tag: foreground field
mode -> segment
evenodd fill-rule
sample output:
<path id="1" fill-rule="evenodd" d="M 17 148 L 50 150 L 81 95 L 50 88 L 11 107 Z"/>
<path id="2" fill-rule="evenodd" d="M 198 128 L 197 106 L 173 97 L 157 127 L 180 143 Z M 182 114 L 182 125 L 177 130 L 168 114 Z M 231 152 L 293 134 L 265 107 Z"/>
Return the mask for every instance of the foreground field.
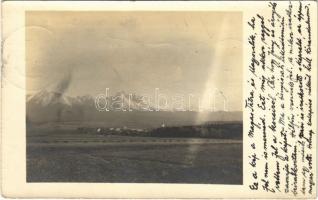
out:
<path id="1" fill-rule="evenodd" d="M 27 182 L 118 182 L 151 183 L 202 183 L 225 184 L 242 184 L 242 145 L 241 140 L 192 139 L 188 138 L 160 138 L 117 136 L 83 135 L 65 134 L 52 134 L 48 135 L 37 135 L 32 137 L 28 137 L 27 156 Z"/>

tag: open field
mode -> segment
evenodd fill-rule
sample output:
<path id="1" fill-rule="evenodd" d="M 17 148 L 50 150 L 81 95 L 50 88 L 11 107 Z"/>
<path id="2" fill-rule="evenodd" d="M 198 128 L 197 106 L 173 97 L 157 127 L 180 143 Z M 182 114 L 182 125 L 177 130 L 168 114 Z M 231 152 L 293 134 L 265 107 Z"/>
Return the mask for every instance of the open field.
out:
<path id="1" fill-rule="evenodd" d="M 69 130 L 59 131 L 55 132 L 51 131 L 47 133 L 40 132 L 33 134 L 28 134 L 27 141 L 27 182 L 117 182 L 150 183 L 202 183 L 225 184 L 242 184 L 242 140 L 189 138 L 167 138 L 124 136 L 89 134 L 82 134 Z"/>

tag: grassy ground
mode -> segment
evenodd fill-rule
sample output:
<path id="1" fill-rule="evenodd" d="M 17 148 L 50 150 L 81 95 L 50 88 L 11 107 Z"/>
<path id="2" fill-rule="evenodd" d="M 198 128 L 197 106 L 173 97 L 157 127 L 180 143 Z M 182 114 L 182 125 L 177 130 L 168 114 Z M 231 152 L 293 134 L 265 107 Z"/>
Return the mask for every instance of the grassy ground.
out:
<path id="1" fill-rule="evenodd" d="M 201 183 L 224 184 L 242 184 L 242 145 L 241 140 L 192 139 L 188 138 L 161 138 L 139 137 L 117 136 L 103 136 L 95 134 L 78 134 L 71 132 L 63 133 L 38 134 L 29 134 L 27 149 L 27 182 L 112 182 L 155 183 Z"/>

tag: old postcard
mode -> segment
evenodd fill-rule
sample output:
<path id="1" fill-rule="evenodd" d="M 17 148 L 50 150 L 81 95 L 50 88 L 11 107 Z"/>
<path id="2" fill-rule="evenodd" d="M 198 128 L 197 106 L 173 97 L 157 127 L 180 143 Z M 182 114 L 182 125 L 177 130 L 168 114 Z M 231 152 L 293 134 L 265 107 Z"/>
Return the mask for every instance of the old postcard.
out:
<path id="1" fill-rule="evenodd" d="M 312 1 L 232 2 L 228 1 L 206 2 L 90 2 L 83 1 L 30 2 L 7 2 L 2 3 L 2 136 L 1 176 L 2 194 L 7 197 L 54 198 L 256 198 L 316 198 L 317 78 L 317 2 Z"/>

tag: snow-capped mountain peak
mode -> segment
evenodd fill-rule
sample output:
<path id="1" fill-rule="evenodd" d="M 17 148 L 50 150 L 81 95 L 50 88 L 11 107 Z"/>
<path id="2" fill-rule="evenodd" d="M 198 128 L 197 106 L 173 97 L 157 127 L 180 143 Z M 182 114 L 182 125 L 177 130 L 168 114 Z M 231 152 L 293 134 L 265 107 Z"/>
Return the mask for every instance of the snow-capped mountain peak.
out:
<path id="1" fill-rule="evenodd" d="M 52 104 L 58 104 L 58 103 L 71 106 L 72 105 L 71 101 L 71 97 L 66 96 L 61 93 L 55 92 L 48 92 L 47 90 L 43 90 L 31 96 L 27 99 L 27 102 L 31 102 L 31 101 L 37 104 L 39 104 L 43 106 L 46 106 Z"/>
<path id="2" fill-rule="evenodd" d="M 42 107 L 47 107 L 53 105 L 63 105 L 69 107 L 95 106 L 95 99 L 93 96 L 87 95 L 73 97 L 60 93 L 56 92 L 52 92 L 45 90 L 43 90 L 31 96 L 27 96 L 27 103 L 29 104 L 36 105 Z M 114 95 L 106 98 L 107 104 L 109 110 L 118 110 L 118 105 L 123 105 L 122 109 L 131 111 L 136 110 L 144 111 L 147 106 L 153 109 L 153 106 L 147 104 L 146 99 L 143 99 L 143 97 L 135 94 L 128 94 L 122 91 L 123 92 L 118 92 Z"/>

